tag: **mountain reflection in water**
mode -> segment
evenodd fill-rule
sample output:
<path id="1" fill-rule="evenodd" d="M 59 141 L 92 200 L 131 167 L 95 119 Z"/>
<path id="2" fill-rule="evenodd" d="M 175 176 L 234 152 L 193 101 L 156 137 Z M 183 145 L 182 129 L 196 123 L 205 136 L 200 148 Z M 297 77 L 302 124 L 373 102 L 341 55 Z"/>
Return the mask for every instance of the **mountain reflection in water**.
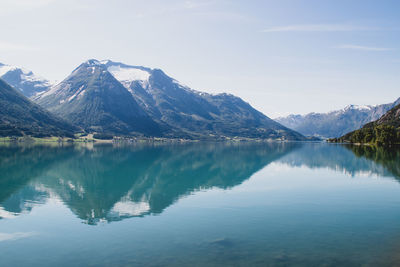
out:
<path id="1" fill-rule="evenodd" d="M 280 162 L 295 167 L 305 166 L 312 169 L 317 168 L 329 168 L 329 169 L 346 173 L 351 176 L 360 175 L 374 175 L 382 177 L 386 177 L 395 178 L 400 180 L 400 147 L 395 147 L 389 148 L 372 146 L 346 145 L 327 144 L 313 143 L 315 144 L 302 145 L 301 148 L 280 159 Z"/>
<path id="2" fill-rule="evenodd" d="M 116 221 L 126 218 L 151 214 L 158 214 L 179 199 L 196 191 L 214 188 L 228 189 L 240 184 L 270 163 L 275 161 L 292 166 L 306 166 L 310 168 L 326 168 L 347 173 L 352 176 L 363 173 L 400 178 L 400 150 L 363 146 L 346 146 L 321 144 L 281 143 L 249 144 L 212 144 L 155 145 L 114 146 L 108 145 L 90 146 L 22 146 L 0 147 L 0 218 L 11 218 L 23 213 L 29 213 L 34 206 L 44 204 L 49 198 L 58 198 L 77 216 L 88 224 L 96 224 L 101 221 Z"/>
<path id="3" fill-rule="evenodd" d="M 100 221 L 117 221 L 128 217 L 158 214 L 179 199 L 196 191 L 214 188 L 228 189 L 240 184 L 268 164 L 301 147 L 299 143 L 268 143 L 264 144 L 199 144 L 116 146 L 101 145 L 92 147 L 78 146 L 29 146 L 0 147 L 0 217 L 7 218 L 18 216 L 18 214 L 30 212 L 33 206 L 43 204 L 50 198 L 59 198 L 77 216 L 88 224 L 96 224 Z"/>

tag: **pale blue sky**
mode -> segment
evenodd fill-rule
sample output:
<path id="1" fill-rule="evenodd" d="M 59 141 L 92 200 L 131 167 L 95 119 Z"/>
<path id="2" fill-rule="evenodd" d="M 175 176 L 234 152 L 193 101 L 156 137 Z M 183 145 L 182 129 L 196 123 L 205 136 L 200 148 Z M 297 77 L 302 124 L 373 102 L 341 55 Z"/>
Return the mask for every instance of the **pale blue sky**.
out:
<path id="1" fill-rule="evenodd" d="M 62 80 L 80 63 L 90 58 L 115 60 L 130 64 L 162 69 L 171 76 L 194 89 L 209 92 L 228 92 L 239 96 L 270 117 L 295 113 L 322 112 L 341 108 L 349 104 L 377 104 L 391 102 L 400 96 L 400 15 L 400 1 L 370 0 L 310 0 L 230 1 L 224 0 L 184 1 L 64 0 L 0 0 L 0 62 L 26 67 L 51 80 Z"/>

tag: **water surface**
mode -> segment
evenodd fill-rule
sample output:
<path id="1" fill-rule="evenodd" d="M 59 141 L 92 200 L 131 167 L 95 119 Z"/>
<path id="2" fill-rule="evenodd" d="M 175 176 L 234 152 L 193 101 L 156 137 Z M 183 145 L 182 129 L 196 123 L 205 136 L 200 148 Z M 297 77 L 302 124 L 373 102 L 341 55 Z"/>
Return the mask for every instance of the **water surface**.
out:
<path id="1" fill-rule="evenodd" d="M 354 147 L 317 143 L 217 144 L 199 144 L 104 146 L 0 146 L 0 266 L 11 266 L 223 266 L 232 265 L 243 266 L 391 266 L 400 264 L 400 154 L 400 150 L 365 147 Z"/>

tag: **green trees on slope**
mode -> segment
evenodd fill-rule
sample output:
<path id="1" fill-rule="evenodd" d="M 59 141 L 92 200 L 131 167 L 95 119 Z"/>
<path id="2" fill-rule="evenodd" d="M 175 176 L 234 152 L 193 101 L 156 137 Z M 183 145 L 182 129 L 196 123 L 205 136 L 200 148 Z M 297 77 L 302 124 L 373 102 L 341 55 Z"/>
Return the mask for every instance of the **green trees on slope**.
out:
<path id="1" fill-rule="evenodd" d="M 328 142 L 335 142 L 358 143 L 366 143 L 379 145 L 386 146 L 390 146 L 396 144 L 400 144 L 400 104 L 390 110 L 386 113 L 379 119 L 373 122 L 367 123 L 363 128 L 349 133 L 341 137 L 337 138 L 329 139 Z"/>
<path id="2" fill-rule="evenodd" d="M 395 144 L 400 144 L 400 129 L 390 125 L 381 124 L 375 126 L 363 128 L 360 129 L 347 134 L 339 138 L 330 139 L 329 141 L 334 142 L 362 143 L 374 144 L 378 145 L 389 146 Z"/>

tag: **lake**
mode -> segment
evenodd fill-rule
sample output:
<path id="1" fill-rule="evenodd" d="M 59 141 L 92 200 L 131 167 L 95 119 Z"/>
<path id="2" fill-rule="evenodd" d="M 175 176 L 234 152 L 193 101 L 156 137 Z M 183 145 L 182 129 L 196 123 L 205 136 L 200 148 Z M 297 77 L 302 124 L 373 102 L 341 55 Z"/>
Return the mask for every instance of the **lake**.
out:
<path id="1" fill-rule="evenodd" d="M 0 266 L 246 266 L 391 266 L 400 264 L 400 150 L 319 143 L 270 143 L 250 144 L 196 143 L 192 144 L 114 145 L 0 145 Z"/>

